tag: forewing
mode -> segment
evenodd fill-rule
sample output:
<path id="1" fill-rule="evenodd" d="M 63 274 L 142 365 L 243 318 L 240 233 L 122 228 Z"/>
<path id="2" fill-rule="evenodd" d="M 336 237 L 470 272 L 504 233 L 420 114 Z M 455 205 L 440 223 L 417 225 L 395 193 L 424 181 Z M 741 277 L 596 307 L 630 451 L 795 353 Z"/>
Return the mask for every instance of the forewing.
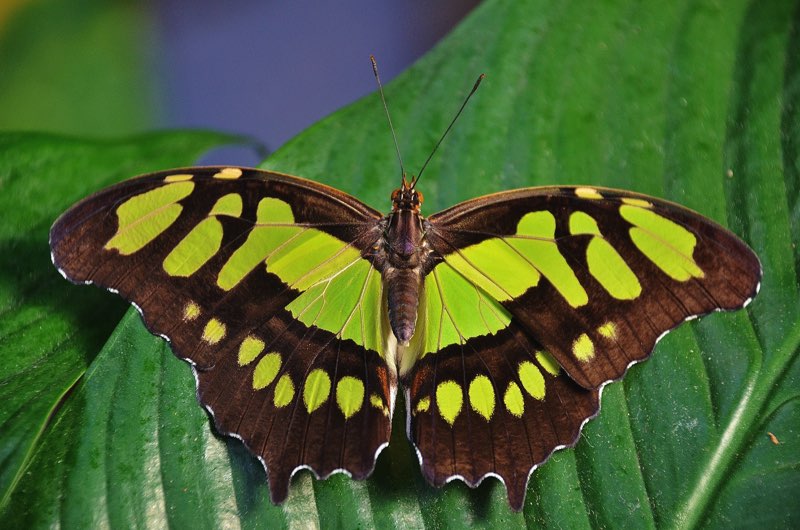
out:
<path id="1" fill-rule="evenodd" d="M 350 196 L 326 186 L 290 176 L 243 168 L 189 168 L 139 177 L 104 190 L 74 206 L 54 223 L 50 237 L 53 261 L 63 275 L 75 283 L 93 283 L 118 293 L 138 307 L 149 330 L 170 340 L 174 353 L 193 364 L 197 375 L 199 400 L 212 412 L 218 431 L 240 437 L 268 469 L 272 498 L 277 503 L 286 498 L 290 476 L 300 467 L 308 467 L 321 477 L 341 469 L 360 479 L 371 473 L 378 451 L 388 442 L 395 385 L 387 376 L 379 314 L 381 287 L 379 275 L 361 255 L 381 236 L 377 225 L 380 215 Z"/>

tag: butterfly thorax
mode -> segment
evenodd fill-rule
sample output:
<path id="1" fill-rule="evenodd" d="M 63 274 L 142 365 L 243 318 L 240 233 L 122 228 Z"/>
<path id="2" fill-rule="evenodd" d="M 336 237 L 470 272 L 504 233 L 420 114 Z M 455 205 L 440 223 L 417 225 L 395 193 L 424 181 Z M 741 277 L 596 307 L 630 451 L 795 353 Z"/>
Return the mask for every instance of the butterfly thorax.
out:
<path id="1" fill-rule="evenodd" d="M 407 345 L 414 334 L 417 318 L 424 266 L 430 252 L 424 240 L 423 220 L 420 214 L 422 195 L 404 182 L 402 187 L 392 193 L 393 210 L 386 218 L 380 262 L 384 285 L 387 293 L 388 313 L 390 327 L 400 345 Z"/>

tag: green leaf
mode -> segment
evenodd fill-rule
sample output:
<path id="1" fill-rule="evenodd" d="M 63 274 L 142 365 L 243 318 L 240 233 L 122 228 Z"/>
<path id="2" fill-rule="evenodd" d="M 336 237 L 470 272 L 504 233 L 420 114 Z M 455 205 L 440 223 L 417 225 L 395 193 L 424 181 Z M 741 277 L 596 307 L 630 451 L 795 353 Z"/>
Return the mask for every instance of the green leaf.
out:
<path id="1" fill-rule="evenodd" d="M 34 324 L 55 345 L 65 338 L 83 342 L 87 371 L 45 428 L 40 420 L 28 467 L 10 486 L 3 526 L 101 525 L 130 526 L 466 527 L 475 526 L 585 527 L 800 526 L 800 430 L 800 287 L 798 278 L 800 227 L 800 35 L 800 11 L 792 2 L 598 3 L 503 2 L 488 0 L 427 56 L 385 88 L 405 163 L 412 172 L 420 167 L 479 72 L 488 77 L 420 180 L 427 214 L 473 196 L 514 187 L 544 184 L 589 184 L 627 188 L 675 200 L 726 224 L 748 241 L 762 259 L 764 278 L 760 296 L 744 311 L 712 315 L 673 331 L 658 345 L 652 359 L 633 368 L 623 382 L 606 386 L 601 415 L 588 424 L 576 449 L 562 450 L 533 474 L 522 514 L 509 511 L 502 485 L 490 478 L 474 491 L 457 482 L 438 490 L 425 485 L 404 435 L 404 403 L 398 403 L 392 443 L 381 455 L 373 477 L 362 483 L 340 475 L 318 482 L 302 471 L 294 480 L 288 502 L 278 508 L 269 503 L 262 467 L 235 440 L 216 438 L 195 399 L 190 371 L 130 313 L 97 357 L 96 311 L 114 297 L 89 289 L 31 281 L 29 290 L 52 296 L 46 309 L 32 297 L 18 296 L 14 312 L 56 313 L 71 324 L 51 331 Z M 378 96 L 371 95 L 313 126 L 271 157 L 265 166 L 332 184 L 383 210 L 400 177 Z M 64 356 L 58 348 L 46 357 L 25 332 L 1 333 L 6 372 L 26 354 L 40 362 L 28 364 L 27 380 L 1 378 L 5 400 L 52 387 L 46 375 Z M 41 200 L 71 185 L 79 196 L 81 182 L 41 178 Z M 6 252 L 3 286 L 17 286 L 12 253 Z M 48 261 L 31 250 L 25 261 L 44 271 Z M 41 249 L 32 228 L 17 244 Z M 15 446 L 13 434 L 4 429 L 0 450 Z M 371 82 L 365 56 L 365 82 Z"/>
<path id="2" fill-rule="evenodd" d="M 88 141 L 34 133 L 0 133 L 0 210 L 5 212 L 0 231 L 0 346 L 3 362 L 0 366 L 0 425 L 3 433 L 0 445 L 0 505 L 8 511 L 10 497 L 24 490 L 25 471 L 31 461 L 50 442 L 58 446 L 48 458 L 71 446 L 64 443 L 80 422 L 65 421 L 66 410 L 87 411 L 75 404 L 80 399 L 75 390 L 89 366 L 96 367 L 96 356 L 124 312 L 125 303 L 96 290 L 74 289 L 62 279 L 49 262 L 48 230 L 57 215 L 83 196 L 135 173 L 189 164 L 210 148 L 240 140 L 229 135 L 199 131 L 158 133 L 121 141 Z M 13 512 L 21 516 L 34 507 L 41 508 L 53 497 L 29 495 L 24 503 L 29 508 Z M 32 483 L 58 495 L 60 484 L 27 474 Z M 111 399 L 108 405 L 119 405 Z"/>
<path id="3" fill-rule="evenodd" d="M 2 20 L 5 11 L 0 7 L 0 64 L 2 68 L 0 79 L 0 128 L 7 130 L 45 130 L 84 135 L 128 134 L 152 126 L 159 115 L 156 107 L 155 88 L 148 70 L 151 51 L 144 45 L 155 41 L 153 26 L 148 22 L 146 4 L 121 0 L 81 0 L 79 5 L 65 0 L 41 0 L 26 2 L 5 0 L 10 3 L 8 21 Z"/>

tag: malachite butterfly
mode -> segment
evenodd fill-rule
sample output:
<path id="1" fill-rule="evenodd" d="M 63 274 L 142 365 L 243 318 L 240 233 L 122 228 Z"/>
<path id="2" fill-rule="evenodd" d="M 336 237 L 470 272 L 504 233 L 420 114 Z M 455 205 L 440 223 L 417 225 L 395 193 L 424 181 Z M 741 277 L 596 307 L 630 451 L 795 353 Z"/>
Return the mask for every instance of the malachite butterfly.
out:
<path id="1" fill-rule="evenodd" d="M 631 365 L 648 357 L 661 336 L 682 322 L 713 311 L 741 309 L 757 294 L 762 274 L 758 258 L 739 238 L 718 224 L 676 204 L 636 193 L 588 186 L 527 188 L 475 198 L 425 218 L 421 214 L 422 195 L 406 177 L 392 195 L 392 211 L 386 216 L 345 193 L 313 181 L 269 171 L 235 167 L 192 167 L 141 176 L 108 188 L 76 204 L 56 221 L 49 236 L 54 265 L 74 283 L 94 283 L 119 294 L 138 308 L 149 331 L 169 340 L 175 354 L 193 365 L 200 402 L 210 413 L 218 431 L 241 439 L 267 470 L 272 501 L 285 501 L 293 473 L 306 467 L 322 478 L 340 471 L 360 480 L 372 473 L 378 455 L 388 444 L 398 386 L 404 390 L 408 433 L 427 481 L 438 487 L 457 477 L 473 487 L 490 474 L 504 482 L 512 509 L 521 510 L 530 474 L 557 449 L 575 445 L 583 425 L 598 413 L 602 386 L 623 376 Z"/>

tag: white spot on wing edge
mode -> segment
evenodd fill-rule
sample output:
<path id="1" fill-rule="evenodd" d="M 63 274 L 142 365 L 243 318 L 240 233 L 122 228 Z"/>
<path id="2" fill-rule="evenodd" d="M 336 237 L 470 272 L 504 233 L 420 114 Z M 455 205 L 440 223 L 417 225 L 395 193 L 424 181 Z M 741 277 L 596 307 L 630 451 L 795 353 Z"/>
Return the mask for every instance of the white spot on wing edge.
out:
<path id="1" fill-rule="evenodd" d="M 56 269 L 63 278 L 71 282 L 73 281 L 67 276 L 67 275 L 65 271 L 60 267 L 58 265 L 56 262 L 54 253 L 51 246 L 50 256 L 51 262 Z M 91 282 L 87 282 L 85 283 L 89 283 Z"/>
<path id="2" fill-rule="evenodd" d="M 743 304 L 742 308 L 744 308 L 748 306 L 754 299 L 759 293 L 762 285 L 762 281 L 761 283 L 760 279 L 755 288 L 755 292 L 752 297 L 747 298 Z M 763 270 L 760 270 L 761 274 L 763 275 Z"/>

